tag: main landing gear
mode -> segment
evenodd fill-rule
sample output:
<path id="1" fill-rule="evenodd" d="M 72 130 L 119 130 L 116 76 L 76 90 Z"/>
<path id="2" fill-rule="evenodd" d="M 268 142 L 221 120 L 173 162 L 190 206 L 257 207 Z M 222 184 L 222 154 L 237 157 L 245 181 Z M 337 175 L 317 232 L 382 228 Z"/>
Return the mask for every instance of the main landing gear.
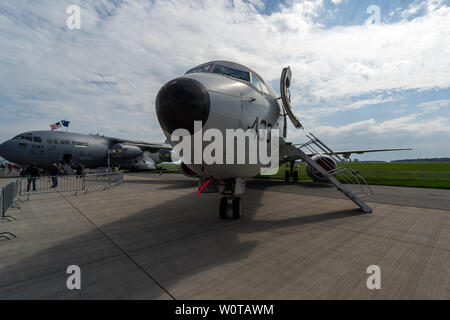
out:
<path id="1" fill-rule="evenodd" d="M 298 171 L 293 169 L 295 168 L 295 162 L 290 162 L 290 169 L 285 171 L 285 182 L 289 182 L 290 180 L 290 178 L 291 176 L 294 182 L 298 182 Z"/>

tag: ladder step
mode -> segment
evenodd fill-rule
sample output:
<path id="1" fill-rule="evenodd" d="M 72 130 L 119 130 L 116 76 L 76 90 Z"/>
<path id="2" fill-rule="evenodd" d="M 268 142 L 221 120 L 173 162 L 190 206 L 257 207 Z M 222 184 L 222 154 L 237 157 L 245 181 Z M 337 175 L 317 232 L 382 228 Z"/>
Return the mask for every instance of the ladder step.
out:
<path id="1" fill-rule="evenodd" d="M 354 170 L 343 160 L 321 141 L 311 133 L 306 135 L 309 141 L 297 147 L 287 144 L 284 146 L 289 150 L 286 150 L 286 154 L 290 156 L 297 156 L 318 171 L 338 189 L 357 205 L 366 213 L 371 213 L 372 210 L 360 197 L 372 194 L 370 187 L 362 176 L 358 172 Z M 333 159 L 336 163 L 337 167 L 331 171 L 327 171 L 308 156 L 301 148 L 305 148 L 314 154 L 325 154 Z M 314 147 L 315 146 L 323 152 L 319 152 Z M 344 183 L 340 182 L 338 179 L 342 179 Z"/>

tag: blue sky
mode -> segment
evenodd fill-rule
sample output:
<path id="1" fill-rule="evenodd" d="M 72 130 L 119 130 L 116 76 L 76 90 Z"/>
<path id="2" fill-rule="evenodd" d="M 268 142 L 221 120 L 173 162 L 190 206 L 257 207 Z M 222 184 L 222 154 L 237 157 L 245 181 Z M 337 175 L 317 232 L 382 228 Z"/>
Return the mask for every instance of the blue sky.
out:
<path id="1" fill-rule="evenodd" d="M 0 142 L 22 131 L 48 129 L 50 123 L 63 119 L 70 120 L 73 131 L 158 141 L 164 140 L 154 109 L 154 100 L 159 87 L 193 66 L 209 60 L 222 59 L 237 61 L 255 69 L 278 91 L 280 74 L 283 67 L 289 64 L 293 71 L 292 95 L 294 110 L 307 129 L 336 149 L 396 147 L 413 147 L 415 151 L 357 156 L 361 159 L 386 160 L 425 157 L 450 157 L 450 1 L 430 0 L 421 1 L 301 0 L 275 1 L 245 0 L 154 0 L 116 1 L 96 0 L 49 0 L 43 1 L 1 0 L 0 8 Z M 66 26 L 66 8 L 73 3 L 81 7 L 81 30 L 69 30 Z M 380 9 L 379 23 L 367 23 L 373 14 L 373 5 Z M 302 133 L 291 129 L 288 137 L 295 142 L 303 141 Z"/>

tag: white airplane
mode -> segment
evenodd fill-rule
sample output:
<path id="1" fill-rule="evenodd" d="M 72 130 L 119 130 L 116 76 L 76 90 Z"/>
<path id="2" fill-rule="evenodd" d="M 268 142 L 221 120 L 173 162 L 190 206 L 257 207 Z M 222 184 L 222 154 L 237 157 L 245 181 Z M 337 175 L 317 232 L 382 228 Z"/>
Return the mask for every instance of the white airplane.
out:
<path id="1" fill-rule="evenodd" d="M 216 129 L 226 136 L 227 129 L 264 129 L 276 129 L 279 133 L 279 163 L 290 163 L 290 170 L 285 171 L 285 180 L 289 181 L 291 176 L 295 182 L 298 178 L 298 173 L 294 169 L 294 162 L 299 159 L 307 162 L 307 174 L 315 181 L 330 181 L 366 212 L 372 211 L 354 192 L 334 178 L 343 159 L 338 156 L 340 154 L 347 158 L 353 153 L 406 150 L 406 148 L 338 151 L 334 152 L 313 135 L 307 135 L 312 140 L 301 147 L 297 147 L 285 141 L 287 134 L 287 116 L 296 128 L 303 128 L 291 111 L 289 90 L 292 74 L 289 67 L 283 69 L 280 84 L 281 97 L 254 71 L 242 65 L 227 61 L 211 61 L 190 69 L 186 74 L 168 82 L 158 92 L 155 105 L 158 119 L 164 133 L 175 149 L 177 142 L 173 140 L 174 130 L 185 129 L 184 136 L 194 140 L 199 128 L 203 133 L 209 129 Z M 218 192 L 224 195 L 220 201 L 220 218 L 225 219 L 239 219 L 242 213 L 242 204 L 239 195 L 245 191 L 245 180 L 259 175 L 264 165 L 260 164 L 216 163 L 210 164 L 204 160 L 199 163 L 188 160 L 181 154 L 182 163 L 181 168 L 186 175 L 199 178 L 199 189 L 205 192 Z M 228 156 L 237 159 L 236 151 L 230 156 L 226 147 L 222 150 L 224 159 Z M 273 142 L 270 133 L 263 137 L 269 145 Z M 201 152 L 205 151 L 209 143 L 201 141 Z M 246 159 L 252 154 L 247 147 L 244 151 Z M 202 123 L 199 127 L 194 125 L 195 121 Z M 350 171 L 356 177 L 358 172 Z M 307 153 L 301 150 L 306 148 Z"/>

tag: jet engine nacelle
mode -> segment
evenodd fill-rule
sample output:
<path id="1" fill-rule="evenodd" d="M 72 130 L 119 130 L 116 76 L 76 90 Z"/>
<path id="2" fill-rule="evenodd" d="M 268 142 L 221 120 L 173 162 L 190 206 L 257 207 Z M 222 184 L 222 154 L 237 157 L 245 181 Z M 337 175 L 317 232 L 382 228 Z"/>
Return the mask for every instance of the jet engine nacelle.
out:
<path id="1" fill-rule="evenodd" d="M 199 178 L 200 176 L 195 172 L 187 166 L 187 165 L 182 162 L 180 166 L 180 168 L 183 174 L 188 177 L 195 178 Z"/>
<path id="2" fill-rule="evenodd" d="M 336 161 L 331 158 L 330 156 L 324 155 L 317 155 L 310 158 L 313 160 L 320 166 L 324 169 L 329 172 L 335 170 L 337 166 Z M 329 181 L 323 176 L 324 175 L 311 166 L 312 165 L 307 164 L 306 171 L 309 177 L 314 181 L 320 181 L 318 182 Z M 334 176 L 335 174 L 336 173 L 331 174 Z"/>
<path id="3" fill-rule="evenodd" d="M 133 158 L 137 157 L 143 153 L 143 152 L 139 147 L 130 145 L 122 144 L 115 144 L 112 148 L 112 152 L 111 154 L 113 158 L 120 159 L 124 159 Z"/>

